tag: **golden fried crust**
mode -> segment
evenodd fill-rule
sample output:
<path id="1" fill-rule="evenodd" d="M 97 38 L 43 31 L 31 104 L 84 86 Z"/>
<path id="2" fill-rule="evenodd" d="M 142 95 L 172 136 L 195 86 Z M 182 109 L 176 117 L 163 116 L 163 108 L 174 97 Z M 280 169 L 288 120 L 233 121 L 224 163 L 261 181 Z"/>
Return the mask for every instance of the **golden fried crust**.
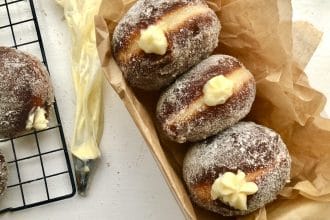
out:
<path id="1" fill-rule="evenodd" d="M 215 202 L 211 199 L 211 193 L 210 195 L 212 185 L 214 181 L 214 177 L 213 179 L 211 175 L 205 175 L 199 182 L 198 184 L 193 185 L 191 189 L 199 199 L 201 202 L 206 203 L 211 203 Z M 259 181 L 265 177 L 263 176 L 272 169 L 274 168 L 270 166 L 266 169 L 264 168 L 260 168 L 257 170 L 248 170 L 242 171 L 245 173 L 247 182 L 255 182 Z M 222 205 L 227 208 L 230 209 L 229 205 L 223 204 Z"/>
<path id="2" fill-rule="evenodd" d="M 287 149 L 280 136 L 275 132 L 270 129 L 252 122 L 240 122 L 220 133 L 215 136 L 193 145 L 188 151 L 184 159 L 183 166 L 183 176 L 191 197 L 196 204 L 204 208 L 222 215 L 227 216 L 245 215 L 254 211 L 262 207 L 275 199 L 277 195 L 283 188 L 290 178 L 291 160 Z M 253 182 L 258 186 L 258 190 L 255 194 L 247 196 L 247 210 L 239 210 L 231 207 L 219 200 L 211 200 L 211 189 L 212 185 L 217 178 L 227 172 L 237 173 L 238 169 L 245 173 L 248 182 Z"/>
<path id="3" fill-rule="evenodd" d="M 198 0 L 140 0 L 130 9 L 117 26 L 114 32 L 112 42 L 112 49 L 113 55 L 116 61 L 130 85 L 136 87 L 146 90 L 157 90 L 173 82 L 177 76 L 181 75 L 194 65 L 211 54 L 217 45 L 220 29 L 220 23 L 216 15 L 207 5 L 204 1 Z M 168 43 L 167 51 L 164 55 L 148 54 L 141 50 L 138 46 L 137 42 L 140 36 L 140 31 L 147 28 L 150 25 L 158 25 L 165 33 Z"/>
<path id="4" fill-rule="evenodd" d="M 0 47 L 0 136 L 10 137 L 16 135 L 17 133 L 25 130 L 26 124 L 30 111 L 38 106 L 44 108 L 47 112 L 53 101 L 53 91 L 48 72 L 42 63 L 34 57 L 25 53 L 10 48 Z"/>
<path id="5" fill-rule="evenodd" d="M 196 66 L 180 78 L 162 94 L 158 103 L 156 114 L 163 134 L 172 140 L 182 143 L 188 141 L 198 141 L 215 134 L 228 127 L 234 124 L 247 115 L 251 107 L 255 97 L 256 89 L 254 77 L 237 59 L 226 55 L 213 55 Z M 207 81 L 218 75 L 223 75 L 234 82 L 234 93 L 224 104 L 213 106 L 207 106 L 203 100 L 203 88 Z"/>

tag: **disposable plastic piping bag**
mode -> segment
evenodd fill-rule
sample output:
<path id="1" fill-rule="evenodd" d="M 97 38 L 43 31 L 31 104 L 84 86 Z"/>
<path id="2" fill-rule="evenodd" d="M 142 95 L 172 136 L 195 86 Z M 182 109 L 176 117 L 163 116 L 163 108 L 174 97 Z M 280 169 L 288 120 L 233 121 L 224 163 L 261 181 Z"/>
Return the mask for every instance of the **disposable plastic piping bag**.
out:
<path id="1" fill-rule="evenodd" d="M 95 32 L 94 17 L 97 13 L 101 2 L 100 0 L 56 0 L 64 9 L 64 15 L 72 36 L 72 74 L 76 96 L 76 108 L 74 134 L 71 143 L 71 151 L 73 158 L 76 180 L 79 194 L 85 196 L 90 183 L 91 176 L 95 171 L 97 162 L 101 155 L 99 148 L 100 141 L 103 131 L 103 94 L 102 96 L 103 77 L 95 43 Z"/>

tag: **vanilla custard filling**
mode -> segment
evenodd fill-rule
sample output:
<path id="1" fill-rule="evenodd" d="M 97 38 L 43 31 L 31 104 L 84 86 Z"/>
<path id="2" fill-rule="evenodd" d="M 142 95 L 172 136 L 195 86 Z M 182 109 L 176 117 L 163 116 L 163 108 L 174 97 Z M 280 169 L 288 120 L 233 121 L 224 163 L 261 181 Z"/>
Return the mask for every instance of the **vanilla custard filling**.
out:
<path id="1" fill-rule="evenodd" d="M 223 104 L 227 101 L 227 99 L 231 97 L 234 91 L 233 92 L 234 86 L 234 82 L 231 80 L 222 75 L 219 75 L 214 77 L 207 81 L 203 88 L 204 99 L 204 103 L 209 106 L 214 106 L 218 105 Z"/>
<path id="2" fill-rule="evenodd" d="M 138 42 L 139 47 L 146 53 L 152 53 L 160 55 L 164 55 L 166 53 L 168 45 L 167 39 L 165 33 L 159 26 L 151 25 L 146 29 L 145 30 L 141 30 L 141 34 L 140 38 Z"/>
<path id="3" fill-rule="evenodd" d="M 245 177 L 246 177 L 245 173 L 239 170 L 238 170 L 237 174 L 231 172 L 227 172 L 217 178 L 212 185 L 211 190 L 211 196 L 212 200 L 218 199 L 222 201 L 230 206 L 239 210 L 247 210 L 247 196 L 255 194 L 258 190 L 258 186 L 253 182 L 248 182 Z"/>
<path id="4" fill-rule="evenodd" d="M 47 112 L 46 111 L 45 109 L 38 106 L 38 107 L 29 113 L 28 119 L 26 122 L 26 129 L 28 130 L 32 129 L 41 130 L 48 128 L 48 124 L 49 122 L 46 117 Z"/>

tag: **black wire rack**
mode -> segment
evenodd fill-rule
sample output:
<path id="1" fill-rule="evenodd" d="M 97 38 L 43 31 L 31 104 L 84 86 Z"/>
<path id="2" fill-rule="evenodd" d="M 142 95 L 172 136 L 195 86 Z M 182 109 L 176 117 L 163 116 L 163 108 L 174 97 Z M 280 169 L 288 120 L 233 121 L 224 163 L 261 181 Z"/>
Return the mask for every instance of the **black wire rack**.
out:
<path id="1" fill-rule="evenodd" d="M 4 154 L 7 160 L 9 172 L 9 177 L 7 190 L 2 198 L 0 198 L 0 213 L 11 211 L 15 211 L 37 206 L 73 197 L 76 192 L 73 173 L 71 168 L 69 156 L 65 140 L 58 109 L 56 101 L 52 107 L 50 128 L 40 131 L 35 131 L 23 134 L 14 138 L 4 139 L 0 139 L 0 149 Z M 30 53 L 40 58 L 48 69 L 47 62 L 33 0 L 0 0 L 0 45 L 19 49 Z"/>

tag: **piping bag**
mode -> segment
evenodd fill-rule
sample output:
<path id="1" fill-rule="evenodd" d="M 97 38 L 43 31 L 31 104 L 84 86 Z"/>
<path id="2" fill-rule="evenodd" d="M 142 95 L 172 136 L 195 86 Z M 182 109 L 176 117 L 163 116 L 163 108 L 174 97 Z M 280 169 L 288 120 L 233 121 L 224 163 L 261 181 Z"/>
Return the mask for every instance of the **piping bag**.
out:
<path id="1" fill-rule="evenodd" d="M 85 196 L 90 183 L 92 174 L 95 173 L 96 166 L 101 154 L 99 146 L 103 131 L 103 75 L 96 47 L 95 32 L 94 17 L 98 12 L 101 0 L 56 0 L 63 8 L 66 21 L 72 36 L 72 74 L 76 96 L 76 109 L 74 131 L 73 137 L 70 148 L 72 154 L 78 192 L 80 195 Z"/>

